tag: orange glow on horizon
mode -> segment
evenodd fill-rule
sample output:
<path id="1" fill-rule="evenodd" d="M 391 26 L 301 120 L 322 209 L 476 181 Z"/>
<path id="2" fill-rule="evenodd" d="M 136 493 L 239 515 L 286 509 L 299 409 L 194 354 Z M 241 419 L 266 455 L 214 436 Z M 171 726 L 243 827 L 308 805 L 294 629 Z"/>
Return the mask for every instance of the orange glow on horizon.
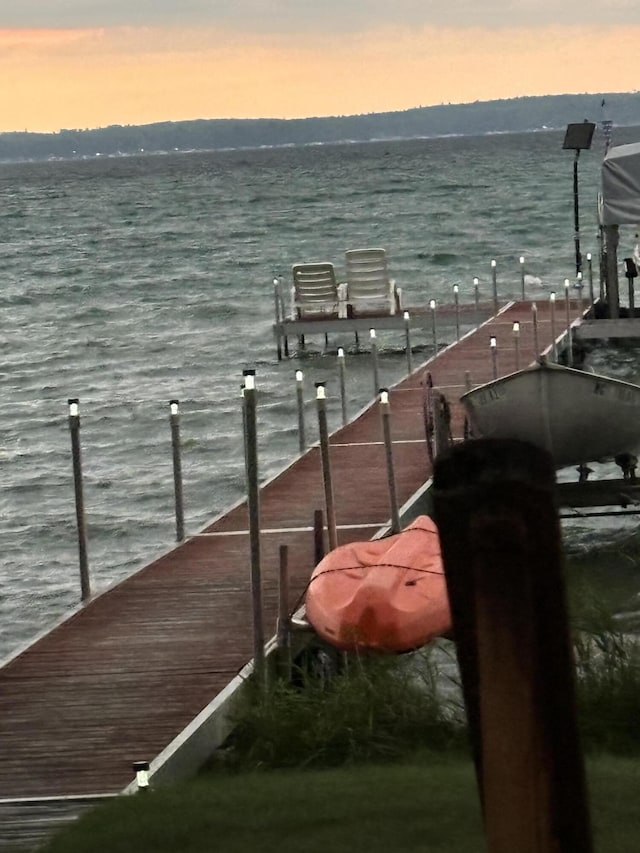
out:
<path id="1" fill-rule="evenodd" d="M 43 131 L 201 118 L 302 117 L 317 115 L 343 115 L 404 109 L 442 103 L 457 103 L 532 95 L 635 90 L 638 81 L 633 59 L 640 36 L 640 27 L 602 29 L 573 27 L 532 30 L 429 29 L 413 30 L 397 28 L 350 35 L 330 36 L 262 37 L 214 30 L 110 29 L 72 30 L 0 30 L 0 72 L 3 78 L 0 131 L 21 130 Z M 606 55 L 607 62 L 593 61 Z"/>

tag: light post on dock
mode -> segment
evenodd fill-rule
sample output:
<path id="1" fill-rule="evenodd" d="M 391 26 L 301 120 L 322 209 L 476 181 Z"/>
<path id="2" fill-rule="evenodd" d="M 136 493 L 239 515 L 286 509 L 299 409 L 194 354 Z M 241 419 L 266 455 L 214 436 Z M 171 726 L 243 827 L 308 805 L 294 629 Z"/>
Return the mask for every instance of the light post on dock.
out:
<path id="1" fill-rule="evenodd" d="M 435 354 L 437 354 L 438 348 L 437 334 L 436 317 L 436 300 L 431 298 L 429 305 L 431 313 L 432 325 L 432 331 L 433 345 Z"/>
<path id="2" fill-rule="evenodd" d="M 572 335 L 570 311 L 570 284 L 569 279 L 565 279 L 564 283 L 565 295 L 566 334 L 567 336 L 567 361 L 569 367 L 573 366 L 572 339 Z"/>
<path id="3" fill-rule="evenodd" d="M 378 353 L 376 330 L 372 328 L 370 331 L 371 351 L 372 359 L 373 381 L 374 387 L 374 400 L 376 395 L 377 396 L 380 385 L 379 376 Z"/>
<path id="4" fill-rule="evenodd" d="M 389 393 L 388 389 L 382 388 L 379 392 L 380 409 L 382 422 L 388 483 L 391 518 L 391 533 L 400 533 L 400 520 L 398 504 L 393 456 L 393 448 L 391 435 Z"/>
<path id="5" fill-rule="evenodd" d="M 302 455 L 306 449 L 306 438 L 304 408 L 304 375 L 302 370 L 296 370 L 295 376 L 296 382 L 296 397 L 297 405 L 298 427 L 299 451 Z"/>
<path id="6" fill-rule="evenodd" d="M 257 435 L 257 406 L 255 376 L 255 370 L 243 370 L 244 384 L 243 392 L 245 455 L 246 464 L 249 526 L 251 588 L 252 598 L 254 663 L 256 679 L 260 686 L 264 687 L 265 667 L 263 613 L 262 604 L 259 489 Z"/>
<path id="7" fill-rule="evenodd" d="M 412 363 L 411 335 L 410 332 L 410 316 L 409 312 L 405 310 L 403 316 L 405 327 L 405 342 L 407 365 L 407 372 L 409 376 L 413 371 Z"/>
<path id="8" fill-rule="evenodd" d="M 475 316 L 475 325 L 477 326 L 479 322 L 479 279 L 476 277 L 473 278 L 474 294 Z"/>
<path id="9" fill-rule="evenodd" d="M 132 767 L 135 774 L 135 778 L 138 790 L 140 792 L 147 793 L 149 786 L 149 772 L 150 766 L 148 761 L 144 760 L 142 761 L 137 761 L 133 762 Z"/>
<path id="10" fill-rule="evenodd" d="M 557 343 L 556 320 L 555 312 L 556 304 L 556 294 L 553 290 L 550 294 L 550 318 L 551 326 L 552 348 L 552 358 L 554 363 L 557 363 L 558 359 Z"/>
<path id="11" fill-rule="evenodd" d="M 540 350 L 539 343 L 538 320 L 537 306 L 535 302 L 531 304 L 532 316 L 533 329 L 534 349 L 534 356 L 536 360 L 539 358 Z"/>
<path id="12" fill-rule="evenodd" d="M 497 313 L 498 309 L 497 277 L 497 263 L 495 259 L 491 259 L 491 264 L 492 288 L 493 296 L 494 312 Z"/>
<path id="13" fill-rule="evenodd" d="M 576 278 L 576 285 L 578 300 L 578 308 L 579 316 L 582 317 L 583 311 L 583 297 L 582 293 L 583 285 L 583 276 L 582 272 L 578 272 Z"/>
<path id="14" fill-rule="evenodd" d="M 69 412 L 68 418 L 71 437 L 73 471 L 77 527 L 81 594 L 81 600 L 85 603 L 90 597 L 90 581 L 89 577 L 86 527 L 83 492 L 83 482 L 81 456 L 79 402 L 79 398 L 72 398 L 68 400 Z"/>
<path id="15" fill-rule="evenodd" d="M 520 325 L 517 321 L 513 323 L 513 332 L 515 355 L 515 361 L 516 371 L 520 369 Z"/>
<path id="16" fill-rule="evenodd" d="M 343 348 L 339 346 L 337 353 L 338 363 L 339 381 L 341 404 L 342 420 L 342 424 L 346 425 L 348 417 L 347 412 L 346 381 L 346 369 L 345 352 Z"/>
<path id="17" fill-rule="evenodd" d="M 176 527 L 176 540 L 179 542 L 184 539 L 184 513 L 181 456 L 180 423 L 179 402 L 176 398 L 170 401 L 170 422 L 173 468 L 175 509 Z"/>
<path id="18" fill-rule="evenodd" d="M 593 272 L 592 255 L 589 251 L 586 256 L 587 258 L 588 281 L 589 289 L 589 296 L 590 304 L 592 307 L 595 300 L 594 293 Z"/>
<path id="19" fill-rule="evenodd" d="M 316 382 L 316 401 L 322 466 L 323 486 L 324 491 L 327 526 L 330 550 L 337 548 L 337 533 L 334 498 L 331 469 L 329 445 L 329 434 L 327 422 L 326 403 L 326 390 L 324 382 Z"/>
<path id="20" fill-rule="evenodd" d="M 568 125 L 563 143 L 563 149 L 575 150 L 573 169 L 574 224 L 574 233 L 576 268 L 576 274 L 582 271 L 582 258 L 580 248 L 579 209 L 578 174 L 578 162 L 580 151 L 590 149 L 595 128 L 595 123 L 585 121 L 581 123 L 573 123 Z"/>
<path id="21" fill-rule="evenodd" d="M 525 302 L 525 260 L 524 256 L 520 256 L 519 260 L 520 264 L 521 285 L 521 289 L 522 301 Z"/>
<path id="22" fill-rule="evenodd" d="M 498 377 L 497 354 L 497 338 L 494 336 L 490 336 L 490 347 L 492 362 L 492 366 L 493 378 L 495 381 Z"/>
<path id="23" fill-rule="evenodd" d="M 456 339 L 456 340 L 460 340 L 460 329 L 459 306 L 459 286 L 454 283 L 453 288 L 455 311 Z"/>

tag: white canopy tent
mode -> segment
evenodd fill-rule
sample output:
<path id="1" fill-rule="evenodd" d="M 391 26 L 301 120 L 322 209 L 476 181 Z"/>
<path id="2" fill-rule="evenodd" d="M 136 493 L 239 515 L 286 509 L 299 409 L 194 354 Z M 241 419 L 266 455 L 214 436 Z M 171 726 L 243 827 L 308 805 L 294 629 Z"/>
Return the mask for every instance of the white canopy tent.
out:
<path id="1" fill-rule="evenodd" d="M 607 296 L 611 318 L 619 318 L 619 296 L 617 247 L 619 238 L 618 226 L 640 224 L 640 143 L 631 143 L 610 148 L 603 161 L 601 179 L 600 220 L 605 232 Z M 630 280 L 630 307 L 633 307 L 633 282 Z"/>
<path id="2" fill-rule="evenodd" d="M 611 147 L 605 157 L 602 166 L 602 200 L 601 219 L 603 226 L 640 223 L 640 142 Z"/>

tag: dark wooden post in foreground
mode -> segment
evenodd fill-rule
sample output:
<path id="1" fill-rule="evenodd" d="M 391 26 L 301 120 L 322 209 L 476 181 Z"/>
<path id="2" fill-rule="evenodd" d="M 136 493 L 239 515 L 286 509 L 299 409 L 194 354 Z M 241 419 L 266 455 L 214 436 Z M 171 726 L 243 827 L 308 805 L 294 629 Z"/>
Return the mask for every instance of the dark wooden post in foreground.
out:
<path id="1" fill-rule="evenodd" d="M 554 498 L 555 472 L 549 453 L 519 441 L 485 439 L 465 442 L 436 459 L 433 494 L 436 521 L 439 530 L 461 674 L 485 823 L 488 850 L 493 853 L 590 853 L 592 847 L 584 767 L 578 739 L 575 705 L 575 674 L 563 578 L 560 529 Z"/>

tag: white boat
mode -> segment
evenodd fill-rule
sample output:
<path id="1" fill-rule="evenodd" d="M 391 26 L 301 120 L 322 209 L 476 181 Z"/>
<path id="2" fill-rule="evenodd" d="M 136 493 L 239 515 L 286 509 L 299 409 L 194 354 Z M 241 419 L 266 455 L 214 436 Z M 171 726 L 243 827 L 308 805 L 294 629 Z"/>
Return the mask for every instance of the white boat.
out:
<path id="1" fill-rule="evenodd" d="M 640 448 L 640 386 L 620 380 L 540 360 L 537 364 L 473 389 L 462 396 L 461 400 L 466 410 L 472 435 L 476 437 L 514 438 L 528 441 L 551 452 L 557 468 L 623 457 L 627 454 L 634 456 Z"/>

